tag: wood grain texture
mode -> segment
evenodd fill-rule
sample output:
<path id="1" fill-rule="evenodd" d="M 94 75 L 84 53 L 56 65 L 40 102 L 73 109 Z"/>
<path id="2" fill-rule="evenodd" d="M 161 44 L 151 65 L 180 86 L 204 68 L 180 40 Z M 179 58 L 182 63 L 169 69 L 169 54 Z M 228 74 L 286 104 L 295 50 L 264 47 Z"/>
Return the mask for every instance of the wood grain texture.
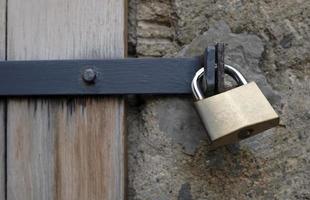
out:
<path id="1" fill-rule="evenodd" d="M 7 131 L 8 149 L 8 196 L 9 200 L 74 199 L 105 199 L 109 200 L 124 199 L 125 193 L 125 156 L 124 101 L 119 98 L 105 97 L 97 98 L 81 97 L 64 99 L 32 98 L 25 99 L 15 98 L 8 101 Z M 8 0 L 8 60 L 49 59 L 85 59 L 122 58 L 126 50 L 125 25 L 125 19 L 124 14 L 126 9 L 124 0 L 92 0 L 88 1 L 80 0 Z"/>
<path id="2" fill-rule="evenodd" d="M 5 169 L 6 165 L 5 152 L 5 121 L 5 103 L 2 99 L 0 102 L 0 200 L 5 200 L 6 190 L 6 177 L 5 173 L 6 171 Z"/>
<path id="3" fill-rule="evenodd" d="M 6 45 L 6 0 L 0 0 L 0 60 L 4 60 L 5 59 Z"/>
<path id="4" fill-rule="evenodd" d="M 5 158 L 5 110 L 4 108 L 5 104 L 3 100 L 0 100 L 0 200 L 5 200 L 5 186 L 6 182 L 5 173 L 5 167 L 6 163 Z M 5 40 L 6 36 L 6 1 L 4 0 L 0 0 L 0 60 L 5 60 L 6 44 Z"/>

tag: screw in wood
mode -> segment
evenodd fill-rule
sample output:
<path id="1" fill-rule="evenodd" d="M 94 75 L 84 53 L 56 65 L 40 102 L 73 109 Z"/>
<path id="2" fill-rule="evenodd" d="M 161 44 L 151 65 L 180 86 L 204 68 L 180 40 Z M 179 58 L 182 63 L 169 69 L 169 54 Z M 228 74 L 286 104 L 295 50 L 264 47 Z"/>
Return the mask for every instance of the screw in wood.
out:
<path id="1" fill-rule="evenodd" d="M 88 68 L 84 70 L 82 74 L 82 77 L 85 82 L 91 84 L 89 83 L 94 83 L 94 82 L 96 79 L 97 74 L 95 70 L 91 68 Z"/>

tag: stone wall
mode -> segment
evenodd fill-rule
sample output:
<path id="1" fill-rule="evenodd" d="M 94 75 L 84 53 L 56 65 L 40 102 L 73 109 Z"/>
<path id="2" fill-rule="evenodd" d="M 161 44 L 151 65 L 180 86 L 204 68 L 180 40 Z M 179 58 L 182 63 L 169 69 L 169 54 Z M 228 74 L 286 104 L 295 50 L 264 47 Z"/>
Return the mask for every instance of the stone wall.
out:
<path id="1" fill-rule="evenodd" d="M 238 145 L 233 145 L 210 151 L 206 140 L 206 136 L 193 107 L 191 97 L 148 97 L 134 96 L 128 97 L 129 103 L 128 129 L 129 199 L 136 200 L 158 200 L 235 199 L 310 199 L 310 4 L 310 0 L 233 0 L 229 1 L 221 0 L 129 0 L 129 55 L 136 57 L 171 57 L 200 55 L 207 46 L 216 42 L 224 42 L 228 44 L 226 51 L 226 62 L 235 66 L 246 75 L 247 79 L 256 81 L 281 117 L 280 126 L 243 141 Z"/>

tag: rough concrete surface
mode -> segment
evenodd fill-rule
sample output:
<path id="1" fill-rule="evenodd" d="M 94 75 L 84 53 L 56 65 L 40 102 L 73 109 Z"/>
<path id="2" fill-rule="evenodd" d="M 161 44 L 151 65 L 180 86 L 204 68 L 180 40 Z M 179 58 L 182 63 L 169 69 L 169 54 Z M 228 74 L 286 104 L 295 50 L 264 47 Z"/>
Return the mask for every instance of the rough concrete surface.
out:
<path id="1" fill-rule="evenodd" d="M 243 141 L 239 144 L 220 148 L 214 151 L 209 151 L 205 133 L 192 104 L 192 96 L 166 97 L 129 97 L 128 136 L 129 200 L 166 200 L 235 199 L 310 199 L 310 4 L 310 0 L 269 0 L 251 1 L 235 0 L 231 1 L 217 0 L 130 0 L 129 45 L 130 55 L 141 57 L 177 56 L 177 57 L 198 55 L 202 54 L 204 48 L 216 42 L 223 42 L 227 44 L 225 61 L 240 70 L 250 80 L 255 80 L 281 117 L 280 126 Z"/>

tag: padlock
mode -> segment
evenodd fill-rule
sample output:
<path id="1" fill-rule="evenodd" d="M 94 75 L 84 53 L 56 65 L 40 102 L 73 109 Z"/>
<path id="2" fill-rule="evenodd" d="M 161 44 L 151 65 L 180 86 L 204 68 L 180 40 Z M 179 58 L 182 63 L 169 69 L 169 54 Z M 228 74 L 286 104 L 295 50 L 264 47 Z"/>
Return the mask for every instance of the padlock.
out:
<path id="1" fill-rule="evenodd" d="M 276 126 L 279 124 L 279 117 L 254 81 L 247 84 L 247 81 L 239 71 L 229 65 L 225 65 L 225 73 L 231 76 L 237 83 L 238 87 L 216 95 L 206 98 L 205 97 L 200 88 L 200 83 L 201 79 L 204 74 L 204 68 L 198 70 L 193 79 L 191 84 L 193 93 L 196 100 L 195 106 L 200 116 L 212 144 L 211 147 L 214 148 L 220 146 L 234 143 Z"/>

